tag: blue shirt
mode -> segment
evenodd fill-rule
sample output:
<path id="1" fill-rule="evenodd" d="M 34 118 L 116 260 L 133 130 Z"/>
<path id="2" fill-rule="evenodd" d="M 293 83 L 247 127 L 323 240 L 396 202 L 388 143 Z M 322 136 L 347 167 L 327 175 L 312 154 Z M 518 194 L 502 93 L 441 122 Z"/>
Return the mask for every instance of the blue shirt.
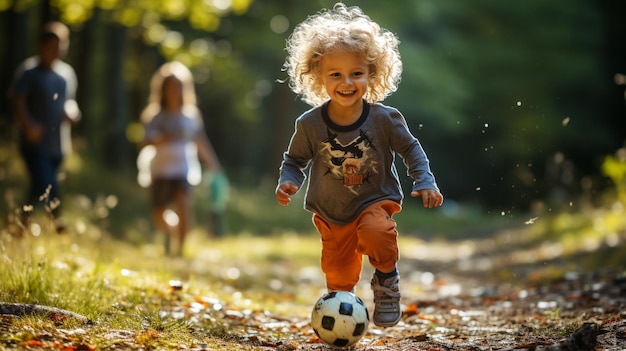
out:
<path id="1" fill-rule="evenodd" d="M 40 144 L 37 145 L 45 148 L 49 155 L 58 157 L 62 156 L 61 141 L 61 126 L 65 115 L 64 106 L 66 99 L 66 82 L 64 78 L 53 70 L 47 69 L 40 65 L 37 65 L 24 71 L 17 79 L 15 86 L 14 93 L 25 97 L 28 111 L 32 118 L 36 121 L 41 124 L 44 129 L 44 137 Z"/>

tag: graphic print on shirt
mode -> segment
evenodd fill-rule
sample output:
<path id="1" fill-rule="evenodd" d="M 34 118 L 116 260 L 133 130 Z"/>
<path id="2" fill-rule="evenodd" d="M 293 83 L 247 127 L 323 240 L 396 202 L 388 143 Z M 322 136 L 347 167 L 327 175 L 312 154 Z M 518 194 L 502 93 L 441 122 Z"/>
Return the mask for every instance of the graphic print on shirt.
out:
<path id="1" fill-rule="evenodd" d="M 328 159 L 326 160 L 328 169 L 325 175 L 330 175 L 342 180 L 344 186 L 354 193 L 358 195 L 358 189 L 363 183 L 367 182 L 371 174 L 377 173 L 376 166 L 376 162 L 374 157 L 375 148 L 371 140 L 367 135 L 365 131 L 360 130 L 360 135 L 346 144 L 341 143 L 337 134 L 327 129 L 328 138 L 322 141 L 322 152 L 326 152 Z"/>

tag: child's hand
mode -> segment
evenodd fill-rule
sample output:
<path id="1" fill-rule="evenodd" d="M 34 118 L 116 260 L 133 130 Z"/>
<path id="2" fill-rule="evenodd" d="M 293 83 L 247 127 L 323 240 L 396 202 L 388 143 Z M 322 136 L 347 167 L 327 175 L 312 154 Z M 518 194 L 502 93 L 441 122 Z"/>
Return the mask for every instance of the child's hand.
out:
<path id="1" fill-rule="evenodd" d="M 285 182 L 280 184 L 276 189 L 276 196 L 278 203 L 284 206 L 288 205 L 291 201 L 290 196 L 294 194 L 298 191 L 299 187 L 294 184 L 294 183 L 290 181 Z"/>
<path id="2" fill-rule="evenodd" d="M 417 197 L 421 196 L 423 200 L 424 207 L 428 208 L 432 208 L 441 206 L 443 202 L 443 195 L 439 191 L 432 189 L 425 189 L 411 192 L 411 197 Z"/>
<path id="3" fill-rule="evenodd" d="M 44 136 L 44 130 L 41 124 L 40 124 L 36 122 L 32 122 L 25 130 L 25 135 L 26 139 L 29 143 L 36 144 L 42 141 Z"/>

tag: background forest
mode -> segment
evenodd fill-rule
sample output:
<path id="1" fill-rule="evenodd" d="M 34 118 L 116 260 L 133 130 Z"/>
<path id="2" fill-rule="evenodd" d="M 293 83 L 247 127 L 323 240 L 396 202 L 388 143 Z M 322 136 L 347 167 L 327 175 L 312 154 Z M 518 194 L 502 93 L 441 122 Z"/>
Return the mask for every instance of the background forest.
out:
<path id="1" fill-rule="evenodd" d="M 592 200 L 613 184 L 601 170 L 605 158 L 624 146 L 626 134 L 625 88 L 626 84 L 626 2 L 619 0 L 534 0 L 511 2 L 492 0 L 456 1 L 448 0 L 346 1 L 348 5 L 360 5 L 368 15 L 400 37 L 404 71 L 400 89 L 384 102 L 398 108 L 424 146 L 446 199 L 443 214 L 452 217 L 469 208 L 481 214 L 525 216 L 570 206 L 583 196 Z M 74 130 L 74 154 L 67 162 L 66 192 L 83 193 L 95 200 L 99 196 L 116 195 L 119 207 L 107 220 L 121 222 L 133 216 L 146 216 L 148 203 L 136 181 L 137 143 L 141 137 L 139 114 L 147 100 L 149 76 L 165 61 L 178 59 L 192 68 L 207 132 L 232 184 L 231 206 L 254 207 L 255 196 L 250 189 L 263 189 L 260 196 L 273 198 L 277 170 L 297 116 L 308 108 L 280 81 L 286 77 L 281 68 L 285 56 L 284 45 L 295 24 L 321 8 L 332 7 L 335 1 L 251 0 L 47 0 L 0 0 L 0 187 L 5 197 L 0 206 L 3 213 L 20 201 L 25 174 L 15 149 L 15 128 L 5 93 L 18 62 L 34 53 L 36 34 L 42 22 L 53 18 L 69 25 L 72 32 L 68 61 L 76 69 L 79 81 L 78 102 L 83 112 L 83 120 Z M 253 216 L 233 217 L 234 226 L 256 221 Z M 246 230 L 272 231 L 257 224 Z M 405 178 L 405 191 L 411 182 Z"/>

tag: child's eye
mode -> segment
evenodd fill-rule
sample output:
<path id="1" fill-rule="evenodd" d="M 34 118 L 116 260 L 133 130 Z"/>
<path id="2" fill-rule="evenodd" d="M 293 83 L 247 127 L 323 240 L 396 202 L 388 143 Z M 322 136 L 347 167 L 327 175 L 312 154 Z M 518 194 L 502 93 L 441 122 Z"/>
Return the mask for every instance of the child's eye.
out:
<path id="1" fill-rule="evenodd" d="M 329 75 L 332 77 L 339 77 L 340 75 L 340 73 L 336 72 L 332 73 Z"/>
<path id="2" fill-rule="evenodd" d="M 362 72 L 355 72 L 354 71 L 353 76 L 358 77 L 362 76 L 364 73 Z"/>

